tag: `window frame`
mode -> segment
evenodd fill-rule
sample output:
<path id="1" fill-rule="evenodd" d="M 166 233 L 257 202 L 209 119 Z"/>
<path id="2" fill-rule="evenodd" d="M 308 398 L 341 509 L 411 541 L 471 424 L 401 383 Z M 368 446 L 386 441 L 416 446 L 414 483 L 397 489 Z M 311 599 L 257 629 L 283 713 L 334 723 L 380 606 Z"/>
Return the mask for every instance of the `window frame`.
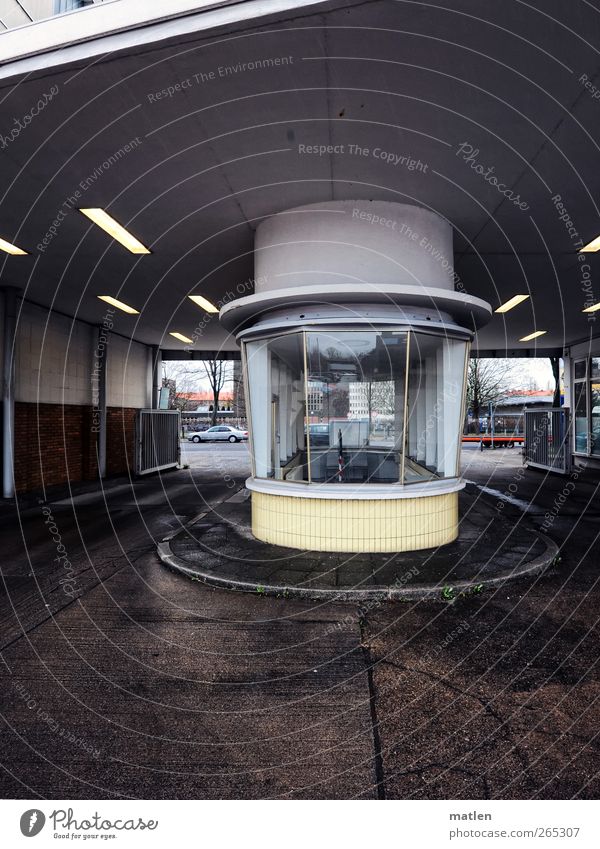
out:
<path id="1" fill-rule="evenodd" d="M 574 358 L 572 371 L 573 379 L 572 383 L 573 387 L 572 408 L 572 454 L 579 456 L 589 457 L 598 456 L 590 454 L 591 444 L 591 379 L 591 356 Z M 577 449 L 577 436 L 575 424 L 576 420 L 576 386 L 584 383 L 584 388 L 586 408 L 586 430 L 585 434 L 586 442 L 586 449 L 583 451 Z M 583 362 L 585 365 L 585 372 L 584 377 L 575 378 L 575 365 Z"/>
<path id="2" fill-rule="evenodd" d="M 304 434 L 306 449 L 307 479 L 285 480 L 285 484 L 320 485 L 319 481 L 312 482 L 311 467 L 311 449 L 309 413 L 309 402 L 308 335 L 326 332 L 343 333 L 406 333 L 406 346 L 402 433 L 400 444 L 402 448 L 400 460 L 401 466 L 398 482 L 390 483 L 364 483 L 360 486 L 405 487 L 420 483 L 424 484 L 455 480 L 460 477 L 460 430 L 454 474 L 427 480 L 406 482 L 405 469 L 406 451 L 408 436 L 408 394 L 410 352 L 413 333 L 464 343 L 465 348 L 464 357 L 461 402 L 464 411 L 468 378 L 467 369 L 472 341 L 472 335 L 458 327 L 434 329 L 426 327 L 397 324 L 387 324 L 344 326 L 332 322 L 320 324 L 274 328 L 249 334 L 240 340 L 242 366 L 246 403 L 248 411 L 248 425 L 252 475 L 254 479 L 276 482 L 276 477 L 257 477 L 254 453 L 254 444 L 252 402 L 252 394 L 250 390 L 250 371 L 248 367 L 248 354 L 246 345 L 262 341 L 267 343 L 289 335 L 301 335 L 304 376 L 304 391 L 303 395 L 304 417 Z"/>

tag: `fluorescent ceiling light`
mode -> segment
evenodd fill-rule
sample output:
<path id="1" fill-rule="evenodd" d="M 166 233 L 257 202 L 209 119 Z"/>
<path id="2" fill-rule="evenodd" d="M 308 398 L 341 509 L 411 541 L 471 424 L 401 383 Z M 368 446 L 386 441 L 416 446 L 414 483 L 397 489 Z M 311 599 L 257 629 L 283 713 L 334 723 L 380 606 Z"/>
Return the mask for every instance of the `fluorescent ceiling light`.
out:
<path id="1" fill-rule="evenodd" d="M 189 295 L 188 297 L 196 304 L 207 312 L 213 314 L 220 312 L 212 303 L 202 296 L 198 295 Z"/>
<path id="2" fill-rule="evenodd" d="M 151 254 L 150 250 L 131 234 L 106 212 L 102 209 L 98 208 L 81 208 L 80 212 L 86 216 L 131 252 L 135 254 Z"/>
<path id="3" fill-rule="evenodd" d="M 505 313 L 517 306 L 521 303 L 529 298 L 529 295 L 524 295 L 520 294 L 514 296 L 495 310 L 495 313 Z"/>
<path id="4" fill-rule="evenodd" d="M 544 330 L 540 330 L 532 333 L 520 339 L 519 341 L 524 342 L 530 341 L 547 333 L 548 332 Z"/>
<path id="5" fill-rule="evenodd" d="M 118 300 L 108 295 L 99 295 L 98 298 L 103 301 L 128 314 L 139 314 L 139 311 L 121 301 Z"/>
<path id="6" fill-rule="evenodd" d="M 578 251 L 584 253 L 587 252 L 596 252 L 600 250 L 600 235 L 599 235 L 585 246 Z"/>
<path id="7" fill-rule="evenodd" d="M 190 338 L 178 332 L 170 332 L 169 336 L 170 335 L 180 341 L 185 343 L 192 344 L 193 344 L 193 340 Z"/>
<path id="8" fill-rule="evenodd" d="M 27 252 L 26 252 L 14 245 L 0 238 L 0 249 L 11 255 L 27 255 Z"/>
<path id="9" fill-rule="evenodd" d="M 598 303 L 593 305 L 582 310 L 582 312 L 587 313 L 592 313 L 597 311 L 600 310 L 600 302 Z"/>

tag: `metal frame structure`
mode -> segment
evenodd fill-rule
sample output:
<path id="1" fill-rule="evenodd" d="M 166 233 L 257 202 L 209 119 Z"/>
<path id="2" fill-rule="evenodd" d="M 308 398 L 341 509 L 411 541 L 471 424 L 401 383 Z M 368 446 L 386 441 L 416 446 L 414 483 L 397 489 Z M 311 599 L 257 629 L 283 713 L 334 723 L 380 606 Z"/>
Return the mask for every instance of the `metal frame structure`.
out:
<path id="1" fill-rule="evenodd" d="M 271 480 L 257 477 L 254 459 L 254 445 L 252 437 L 252 420 L 251 397 L 249 382 L 247 343 L 263 340 L 270 340 L 289 335 L 298 335 L 302 336 L 304 374 L 304 387 L 305 429 L 308 475 L 308 480 L 297 480 L 285 483 L 295 487 L 314 483 L 311 478 L 311 448 L 307 413 L 308 407 L 309 382 L 307 344 L 307 334 L 317 333 L 325 329 L 342 333 L 351 332 L 355 330 L 364 331 L 366 322 L 343 326 L 316 321 L 312 324 L 279 329 L 274 326 L 268 331 L 261 326 L 245 331 L 239 335 L 242 353 L 243 373 L 250 436 L 249 441 L 252 466 L 252 477 L 258 480 Z M 471 344 L 471 334 L 465 329 L 452 326 L 450 333 L 448 326 L 443 324 L 437 327 L 403 324 L 392 321 L 388 324 L 379 320 L 376 324 L 369 324 L 369 329 L 375 332 L 384 332 L 405 333 L 407 338 L 406 363 L 403 410 L 401 466 L 399 479 L 396 483 L 385 484 L 386 487 L 417 487 L 424 481 L 406 481 L 405 469 L 406 449 L 408 438 L 408 367 L 412 335 L 416 334 L 454 340 L 466 343 L 464 369 L 468 363 Z M 460 435 L 454 474 L 441 477 L 435 476 L 434 481 L 457 480 L 460 476 Z M 462 410 L 465 405 L 467 377 L 464 373 L 461 385 L 461 398 Z M 380 485 L 368 483 L 361 485 L 368 489 Z"/>
<path id="2" fill-rule="evenodd" d="M 136 421 L 136 438 L 135 475 L 141 475 L 176 467 L 180 464 L 180 412 L 175 410 L 140 409 L 137 414 Z"/>
<path id="3" fill-rule="evenodd" d="M 547 410 L 524 410 L 525 424 L 524 461 L 528 467 L 537 468 L 561 474 L 567 474 L 571 468 L 571 422 L 569 409 L 564 407 Z"/>

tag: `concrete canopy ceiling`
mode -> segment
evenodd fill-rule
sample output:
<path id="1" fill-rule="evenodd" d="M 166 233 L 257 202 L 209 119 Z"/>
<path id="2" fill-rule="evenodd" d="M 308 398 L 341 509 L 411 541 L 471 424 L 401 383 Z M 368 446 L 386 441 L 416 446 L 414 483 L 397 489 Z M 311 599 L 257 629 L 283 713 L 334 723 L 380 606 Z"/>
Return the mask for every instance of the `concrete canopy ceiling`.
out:
<path id="1" fill-rule="evenodd" d="M 600 101 L 586 82 L 600 86 L 600 10 L 584 0 L 505 0 L 440 0 L 432 4 L 413 0 L 333 0 L 160 40 L 140 29 L 136 46 L 105 53 L 99 39 L 94 57 L 72 61 L 68 49 L 45 68 L 44 56 L 24 74 L 18 64 L 0 67 L 1 236 L 28 251 L 28 257 L 0 256 L 2 283 L 22 288 L 29 300 L 96 324 L 106 311 L 96 294 L 112 294 L 141 311 L 139 316 L 116 315 L 116 331 L 168 349 L 185 348 L 167 335 L 173 329 L 189 335 L 203 322 L 196 349 L 234 351 L 236 342 L 186 298 L 189 293 L 202 294 L 214 303 L 252 292 L 254 229 L 264 217 L 300 204 L 339 199 L 380 199 L 423 205 L 447 218 L 455 232 L 455 264 L 459 288 L 496 306 L 518 292 L 532 298 L 504 316 L 497 315 L 478 335 L 478 348 L 500 354 L 557 349 L 595 334 L 595 323 L 581 309 L 600 300 L 596 254 L 582 261 L 552 198 L 559 194 L 583 244 L 600 234 Z M 76 207 L 104 207 L 153 250 L 150 256 L 133 256 L 80 214 Z M 490 169 L 525 205 L 521 209 L 470 166 L 476 163 Z M 42 110 L 12 139 L 14 124 L 50 91 L 57 91 Z M 414 171 L 374 155 L 377 150 L 422 161 Z M 319 156 L 301 152 L 301 145 L 330 145 L 334 152 Z M 536 328 L 549 331 L 536 345 L 517 342 Z M 156 93 L 187 79 L 191 82 L 169 97 L 156 98 Z M 470 165 L 458 150 L 465 143 L 478 152 Z M 103 164 L 133 140 L 132 148 L 106 169 Z M 61 212 L 61 220 L 45 247 L 41 242 Z M 241 5 L 265 13 L 267 2 Z M 280 57 L 287 62 L 262 68 L 260 63 Z"/>

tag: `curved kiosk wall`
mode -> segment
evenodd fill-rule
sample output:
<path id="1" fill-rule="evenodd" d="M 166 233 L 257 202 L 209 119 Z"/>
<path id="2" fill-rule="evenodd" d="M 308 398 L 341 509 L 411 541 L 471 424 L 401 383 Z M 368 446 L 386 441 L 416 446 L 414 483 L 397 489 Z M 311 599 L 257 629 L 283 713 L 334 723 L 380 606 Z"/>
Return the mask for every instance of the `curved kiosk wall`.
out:
<path id="1" fill-rule="evenodd" d="M 228 304 L 220 314 L 224 326 L 236 333 L 242 349 L 254 471 L 246 486 L 252 491 L 252 530 L 258 539 L 285 546 L 325 551 L 395 552 L 440 546 L 457 538 L 458 528 L 459 456 L 469 346 L 475 329 L 490 318 L 488 303 L 454 291 L 452 229 L 438 215 L 415 206 L 383 202 L 344 201 L 305 206 L 271 217 L 258 226 L 255 248 L 256 293 Z"/>

